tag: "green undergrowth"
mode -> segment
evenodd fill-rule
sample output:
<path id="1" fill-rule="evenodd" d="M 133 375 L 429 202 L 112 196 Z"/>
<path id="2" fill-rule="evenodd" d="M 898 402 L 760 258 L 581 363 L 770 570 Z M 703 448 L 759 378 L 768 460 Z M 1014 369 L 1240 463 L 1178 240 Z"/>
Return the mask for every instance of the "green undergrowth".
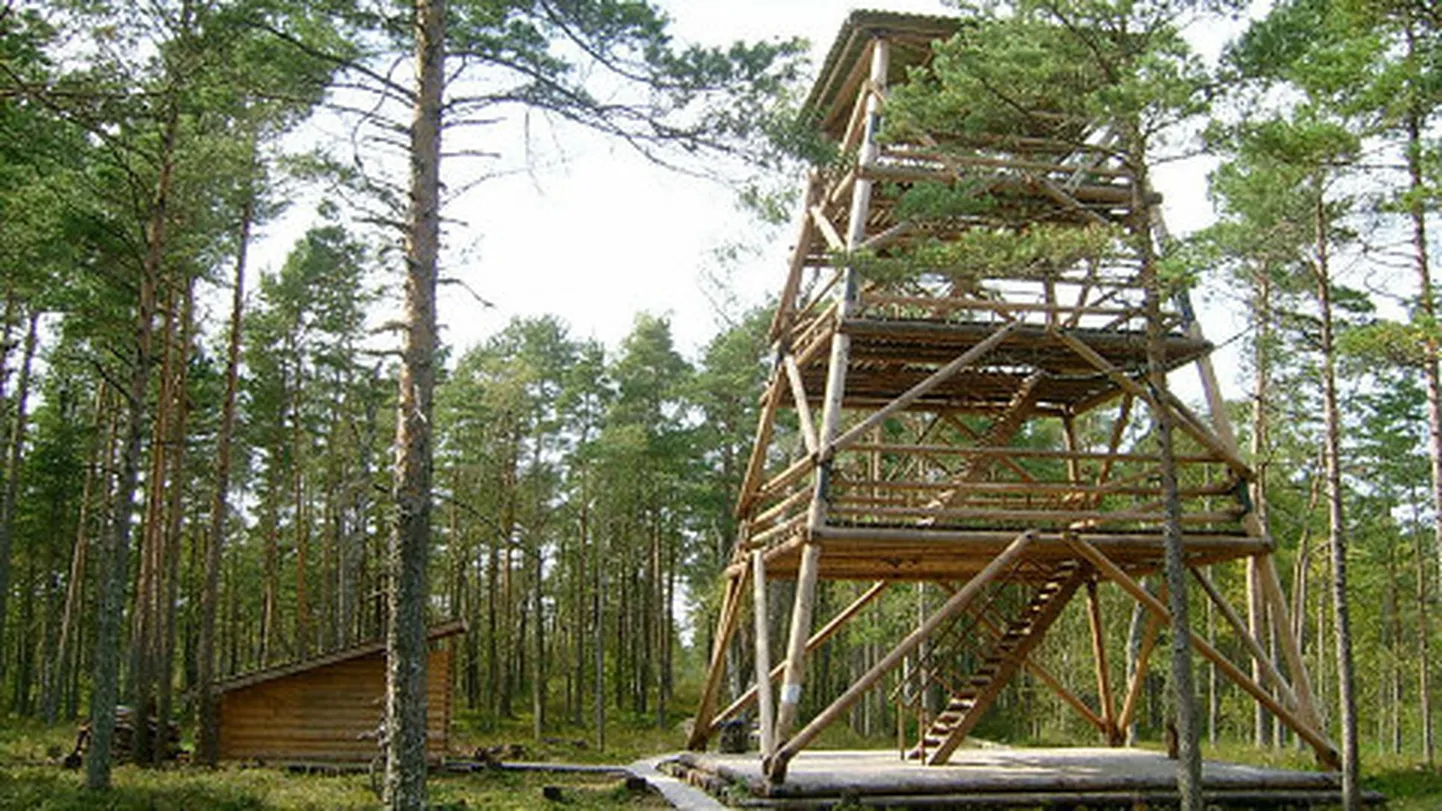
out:
<path id="1" fill-rule="evenodd" d="M 50 766 L 0 766 L 0 809 L 19 811 L 190 811 L 197 808 L 218 811 L 357 811 L 380 808 L 364 774 L 293 774 L 274 769 L 227 768 L 215 770 L 185 767 L 146 771 L 126 764 L 113 770 L 113 789 L 99 794 L 83 788 L 83 774 Z M 495 809 L 499 811 L 557 808 L 603 811 L 611 809 L 660 809 L 668 807 L 658 795 L 628 791 L 623 780 L 608 775 L 505 772 L 491 770 L 463 775 L 437 775 L 428 781 L 432 809 Z M 559 793 L 559 803 L 545 798 L 546 786 Z"/>

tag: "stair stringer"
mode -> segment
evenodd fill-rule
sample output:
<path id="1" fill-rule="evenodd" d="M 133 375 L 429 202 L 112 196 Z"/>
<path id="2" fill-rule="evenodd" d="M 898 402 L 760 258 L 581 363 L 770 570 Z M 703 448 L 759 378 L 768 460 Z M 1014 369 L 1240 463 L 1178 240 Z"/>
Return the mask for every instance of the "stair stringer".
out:
<path id="1" fill-rule="evenodd" d="M 1019 616 L 1009 623 L 1003 635 L 994 641 L 971 686 L 964 690 L 962 695 L 952 695 L 946 710 L 939 714 L 925 733 L 919 749 L 935 739 L 935 747 L 925 758 L 928 765 L 944 765 L 1021 667 L 1024 660 L 1040 643 L 1082 584 L 1091 576 L 1088 568 L 1073 559 L 1062 563 L 1022 610 Z"/>

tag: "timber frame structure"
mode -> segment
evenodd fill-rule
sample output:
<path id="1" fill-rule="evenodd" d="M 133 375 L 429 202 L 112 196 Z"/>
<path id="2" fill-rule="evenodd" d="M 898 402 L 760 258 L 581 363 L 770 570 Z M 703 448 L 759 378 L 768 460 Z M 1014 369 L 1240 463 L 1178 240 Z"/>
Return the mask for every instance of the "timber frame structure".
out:
<path id="1" fill-rule="evenodd" d="M 1163 567 L 1165 521 L 1162 458 L 1132 441 L 1163 411 L 1177 429 L 1182 541 L 1186 563 L 1246 654 L 1238 663 L 1196 634 L 1193 648 L 1312 747 L 1320 763 L 1335 768 L 1338 756 L 1319 717 L 1267 535 L 1250 499 L 1255 472 L 1241 456 L 1221 402 L 1205 341 L 1184 299 L 1147 308 L 1148 259 L 1124 247 L 1142 217 L 1157 231 L 1158 200 L 1109 149 L 1107 126 L 1034 115 L 1032 131 L 985 135 L 945 133 L 880 138 L 888 89 L 931 58 L 933 41 L 949 38 L 965 23 L 954 18 L 857 11 L 846 20 L 806 105 L 847 161 L 812 172 L 788 272 L 770 332 L 775 359 L 736 510 L 740 524 L 690 748 L 702 750 L 724 722 L 755 705 L 765 773 L 784 782 L 788 762 L 906 659 L 913 661 L 895 692 L 905 701 L 937 687 L 950 699 L 923 723 L 909 757 L 944 764 L 1009 681 L 1024 668 L 1117 746 L 1137 709 L 1145 663 L 1169 617 L 1164 600 L 1139 582 Z M 799 718 L 808 655 L 895 582 L 936 582 L 949 597 L 859 679 L 811 718 Z M 955 242 L 975 233 L 1019 233 L 1039 223 L 1122 234 L 1107 255 L 972 269 L 917 265 L 908 273 L 875 273 L 876 264 L 915 257 L 917 245 Z M 1085 593 L 1096 673 L 1095 701 L 1089 703 L 1028 657 L 1073 597 Z M 1148 611 L 1138 671 L 1123 685 L 1111 685 L 1098 591 L 1103 582 L 1118 587 Z M 960 179 L 997 201 L 991 210 L 923 222 L 898 214 L 899 197 L 921 183 L 956 185 Z M 755 624 L 755 681 L 730 707 L 719 707 L 727 652 L 749 603 Z M 1169 371 L 1195 365 L 1209 400 L 1205 417 L 1147 379 L 1150 347 Z M 766 586 L 769 580 L 795 580 L 782 662 L 772 667 Z M 854 602 L 814 629 L 817 583 L 823 579 L 869 582 Z M 1221 564 L 1244 566 L 1248 596 L 1245 617 L 1232 608 L 1205 571 Z M 1281 655 L 1268 652 L 1267 617 Z"/>

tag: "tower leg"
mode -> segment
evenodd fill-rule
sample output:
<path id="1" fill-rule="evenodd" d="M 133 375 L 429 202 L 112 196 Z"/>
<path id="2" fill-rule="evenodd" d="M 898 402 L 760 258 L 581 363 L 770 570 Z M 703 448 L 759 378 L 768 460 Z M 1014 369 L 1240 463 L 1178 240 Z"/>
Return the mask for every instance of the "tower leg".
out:
<path id="1" fill-rule="evenodd" d="M 785 740 L 794 726 L 798 712 L 805 672 L 806 643 L 810 631 L 817 588 L 818 560 L 821 552 L 819 544 L 808 542 L 802 550 L 789 636 L 786 665 L 781 688 L 775 735 L 778 740 Z"/>
<path id="2" fill-rule="evenodd" d="M 755 633 L 755 666 L 762 759 L 769 759 L 775 751 L 773 695 L 770 684 L 770 653 L 764 553 L 760 550 L 751 551 L 754 593 L 753 606 Z"/>

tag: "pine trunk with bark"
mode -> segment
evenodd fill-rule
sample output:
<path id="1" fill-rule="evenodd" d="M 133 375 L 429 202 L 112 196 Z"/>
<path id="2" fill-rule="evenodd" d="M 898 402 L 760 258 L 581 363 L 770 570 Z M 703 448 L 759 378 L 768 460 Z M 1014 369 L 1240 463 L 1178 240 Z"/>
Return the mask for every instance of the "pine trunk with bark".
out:
<path id="1" fill-rule="evenodd" d="M 27 430 L 27 408 L 32 378 L 33 363 L 37 346 L 37 333 L 40 314 L 39 310 L 32 310 L 28 317 L 26 334 L 14 401 L 14 414 L 5 454 L 6 459 L 3 495 L 0 495 L 0 685 L 4 681 L 5 663 L 8 658 L 6 647 L 7 636 L 5 626 L 8 608 L 7 601 L 10 589 L 11 563 L 15 514 L 20 491 L 21 465 Z M 19 634 L 12 635 L 22 640 L 26 633 L 22 630 Z"/>
<path id="2" fill-rule="evenodd" d="M 86 786 L 93 791 L 110 788 L 112 744 L 119 683 L 120 626 L 126 581 L 128 576 L 132 515 L 138 483 L 152 361 L 152 346 L 158 281 L 166 249 L 167 228 L 179 121 L 178 107 L 172 102 L 162 133 L 161 159 L 155 194 L 147 224 L 147 251 L 140 270 L 134 339 L 134 351 L 124 397 L 126 411 L 116 489 L 97 567 L 100 574 L 90 713 L 92 735 L 86 761 Z"/>
<path id="3" fill-rule="evenodd" d="M 249 245 L 254 218 L 255 193 L 253 187 L 247 190 L 242 206 L 238 237 L 231 305 L 225 377 L 226 385 L 217 437 L 215 481 L 205 539 L 205 544 L 197 670 L 199 701 L 196 754 L 198 763 L 214 767 L 218 761 L 218 697 L 214 690 L 216 679 L 216 648 L 220 573 L 229 505 L 228 498 L 243 329 L 245 278 Z M 251 142 L 252 176 L 255 170 L 256 146 Z"/>
<path id="4" fill-rule="evenodd" d="M 404 335 L 397 420 L 394 496 L 396 514 L 391 543 L 390 619 L 387 637 L 387 716 L 388 744 L 384 801 L 390 809 L 423 809 L 426 805 L 426 573 L 430 538 L 432 470 L 432 413 L 437 347 L 435 298 L 440 232 L 440 176 L 442 108 L 444 85 L 445 29 L 443 0 L 417 0 L 415 4 L 416 83 L 410 154 L 410 208 L 407 225 Z"/>
<path id="5" fill-rule="evenodd" d="M 1315 190 L 1315 261 L 1313 266 L 1319 310 L 1320 348 L 1322 368 L 1324 446 L 1324 459 L 1332 572 L 1333 617 L 1338 685 L 1338 703 L 1341 726 L 1343 807 L 1348 811 L 1360 808 L 1360 796 L 1355 688 L 1347 579 L 1347 543 L 1341 468 L 1341 429 L 1335 366 L 1336 355 L 1331 292 L 1329 245 L 1330 225 L 1326 212 L 1322 182 L 1318 179 Z"/>

